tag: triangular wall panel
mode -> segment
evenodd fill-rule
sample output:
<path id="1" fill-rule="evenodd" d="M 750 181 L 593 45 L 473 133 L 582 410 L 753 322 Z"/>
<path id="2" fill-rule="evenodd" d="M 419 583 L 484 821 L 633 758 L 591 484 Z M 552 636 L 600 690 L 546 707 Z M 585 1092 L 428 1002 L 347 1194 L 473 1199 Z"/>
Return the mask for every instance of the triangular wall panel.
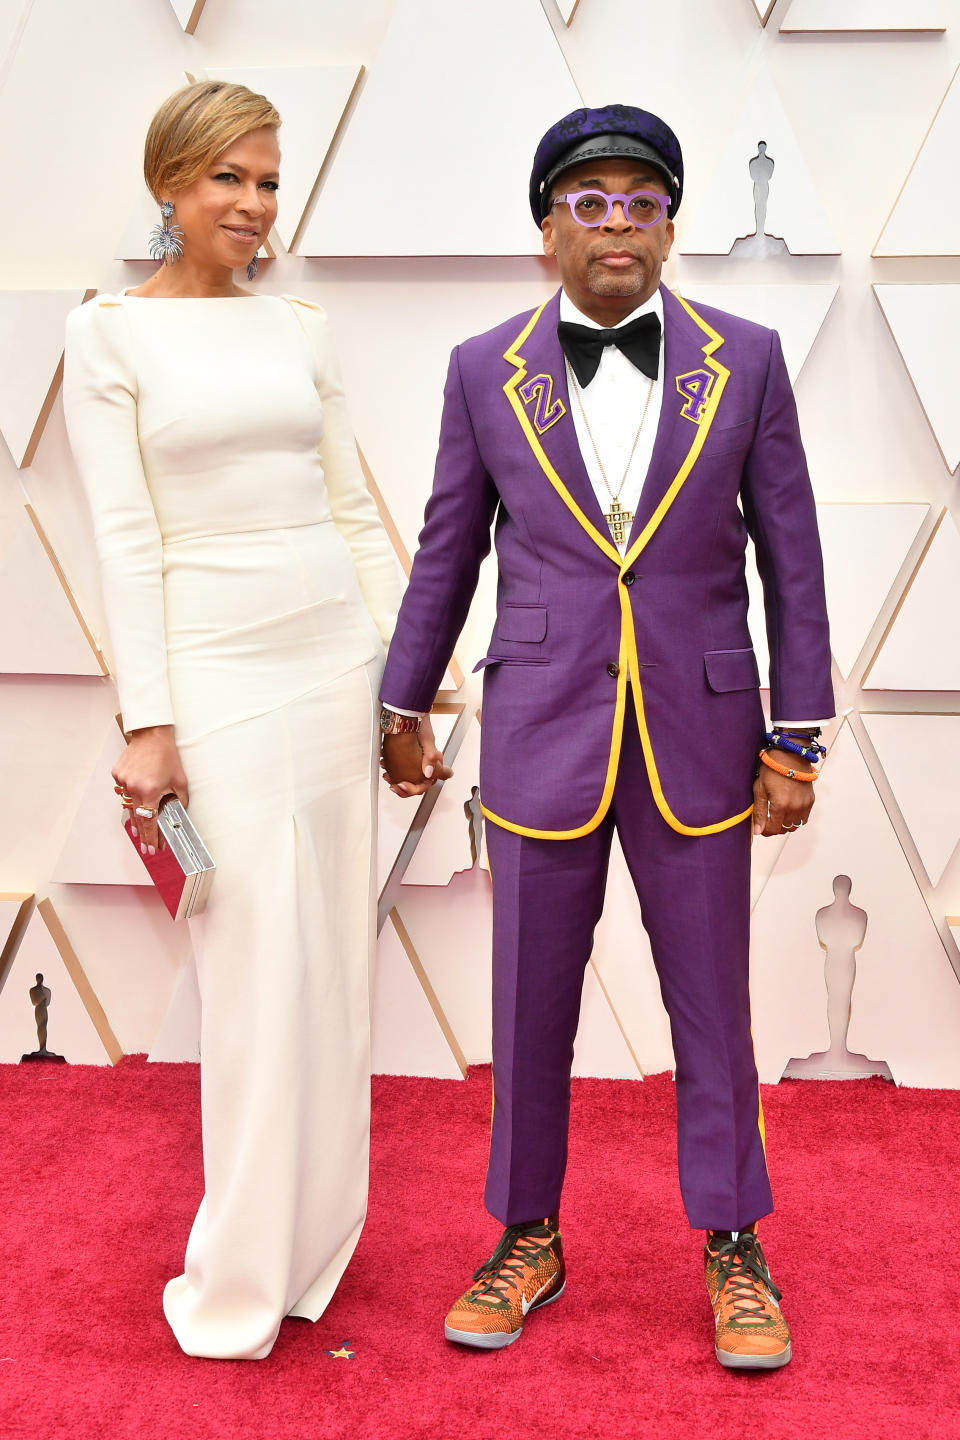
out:
<path id="1" fill-rule="evenodd" d="M 298 248 L 303 255 L 527 255 L 541 252 L 540 234 L 526 203 L 532 142 L 560 117 L 582 103 L 540 0 L 488 0 L 484 3 L 438 5 L 432 0 L 397 0 L 395 12 Z M 457 176 L 458 203 L 437 205 L 431 197 L 438 177 Z M 432 179 L 421 177 L 425 165 Z"/>
<path id="2" fill-rule="evenodd" d="M 919 285 L 875 285 L 874 290 L 948 469 L 953 473 L 960 462 L 960 413 L 952 381 L 952 338 L 955 326 L 960 324 L 960 284 Z"/>
<path id="3" fill-rule="evenodd" d="M 148 1061 L 173 1063 L 198 1062 L 200 1058 L 201 1000 L 195 961 L 191 955 L 182 966 L 163 1020 L 148 1053 Z"/>
<path id="4" fill-rule="evenodd" d="M 829 1040 L 823 954 L 816 931 L 816 911 L 831 902 L 834 877 L 846 874 L 852 881 L 851 901 L 866 911 L 868 919 L 864 943 L 858 951 L 848 1050 L 888 1064 L 897 1083 L 919 1086 L 960 1087 L 960 987 L 850 727 L 844 724 L 826 760 L 810 822 L 789 838 L 753 913 L 751 967 L 754 1039 L 761 1081 L 777 1082 L 790 1059 L 828 1050 Z"/>
<path id="5" fill-rule="evenodd" d="M 616 1079 L 643 1079 L 642 1072 L 613 1011 L 594 965 L 590 962 L 585 971 L 578 1030 L 575 1040 L 571 1075 Z"/>
<path id="6" fill-rule="evenodd" d="M 832 653 L 843 676 L 850 675 L 889 596 L 920 529 L 929 514 L 929 506 L 919 503 L 862 505 L 825 502 L 816 507 L 823 559 L 825 587 Z M 752 545 L 747 553 L 747 581 L 750 600 L 749 625 L 763 685 L 768 684 L 769 654 L 764 620 L 763 597 Z M 824 718 L 780 716 L 773 719 Z"/>
<path id="7" fill-rule="evenodd" d="M 681 230 L 681 253 L 727 255 L 737 240 L 756 234 L 754 183 L 749 166 L 758 153 L 759 142 L 765 142 L 767 158 L 773 161 L 763 234 L 782 238 L 791 254 L 839 254 L 839 244 L 816 192 L 814 182 L 770 75 L 764 70 L 749 93 L 689 227 Z"/>
<path id="8" fill-rule="evenodd" d="M 765 26 L 773 9 L 776 0 L 753 0 L 754 9 L 761 24 Z"/>
<path id="9" fill-rule="evenodd" d="M 446 1023 L 401 922 L 392 914 L 381 932 L 373 974 L 372 1007 L 372 1068 L 374 1074 L 421 1075 L 461 1080 L 466 1074 L 466 1064 Z"/>
<path id="10" fill-rule="evenodd" d="M 931 883 L 937 885 L 960 838 L 960 768 L 952 764 L 925 763 L 920 757 L 954 756 L 960 752 L 960 715 L 863 714 L 862 719 Z"/>
<path id="11" fill-rule="evenodd" d="M 919 503 L 858 505 L 825 502 L 817 505 L 817 516 L 822 548 L 832 653 L 844 678 L 850 674 L 929 512 L 929 506 Z"/>
<path id="12" fill-rule="evenodd" d="M 555 2 L 565 25 L 570 26 L 581 0 L 555 0 Z"/>
<path id="13" fill-rule="evenodd" d="M 486 871 L 478 868 L 456 874 L 448 886 L 404 886 L 397 909 L 405 924 L 443 1012 L 469 1064 L 489 1064 L 491 1060 L 492 1000 L 492 902 L 490 877 Z"/>
<path id="14" fill-rule="evenodd" d="M 169 0 L 177 18 L 185 32 L 192 35 L 195 31 L 207 0 Z"/>
<path id="15" fill-rule="evenodd" d="M 104 675 L 109 671 L 69 589 L 64 575 L 31 507 L 27 507 L 11 522 L 0 542 L 0 673 L 15 674 Z"/>
<path id="16" fill-rule="evenodd" d="M 21 41 L 33 7 L 33 0 L 8 0 L 0 9 L 0 85 L 2 85 L 5 70 L 11 65 Z"/>
<path id="17" fill-rule="evenodd" d="M 0 291 L 0 430 L 17 466 L 23 468 L 30 466 L 61 383 L 65 325 L 67 314 L 95 292 L 91 290 L 68 289 L 64 290 Z"/>
<path id="18" fill-rule="evenodd" d="M 793 0 L 779 28 L 781 33 L 883 31 L 944 31 L 947 23 L 946 7 L 942 0 Z"/>
<path id="19" fill-rule="evenodd" d="M 28 893 L 0 893 L 0 984 L 18 946 L 30 912 L 30 906 L 33 896 Z"/>
<path id="20" fill-rule="evenodd" d="M 863 682 L 865 688 L 874 689 L 951 691 L 960 690 L 960 536 L 950 513 L 945 513 L 872 665 Z"/>
<path id="21" fill-rule="evenodd" d="M 669 1023 L 662 1001 L 659 984 L 646 931 L 643 927 L 638 899 L 618 840 L 615 836 L 612 848 L 603 912 L 595 933 L 592 964 L 642 1073 L 649 1074 L 672 1070 L 674 1063 Z"/>
<path id="22" fill-rule="evenodd" d="M 954 173 L 960 141 L 960 86 L 957 69 L 935 114 L 923 143 L 873 251 L 874 256 L 960 256 L 960 188 L 943 180 Z"/>
<path id="23" fill-rule="evenodd" d="M 363 72 L 363 66 L 355 64 L 318 67 L 274 67 L 267 69 L 219 68 L 206 70 L 208 77 L 242 84 L 254 91 L 266 95 L 279 111 L 283 121 L 280 133 L 282 152 L 281 177 L 275 230 L 285 249 L 290 250 L 331 144 Z"/>
<path id="24" fill-rule="evenodd" d="M 39 1046 L 34 1004 L 29 994 L 39 972 L 52 995 L 48 1015 L 47 1049 L 76 1064 L 115 1064 L 123 1055 L 111 1027 L 49 900 L 40 901 L 0 989 L 0 1062 L 17 1063 L 23 1054 L 35 1052 Z"/>
<path id="25" fill-rule="evenodd" d="M 776 330 L 779 334 L 791 383 L 795 384 L 810 352 L 825 322 L 839 287 L 835 284 L 778 285 L 704 284 L 691 280 L 689 286 L 682 287 L 683 296 L 696 308 L 698 301 Z"/>
<path id="26" fill-rule="evenodd" d="M 123 810 L 115 793 L 111 770 L 126 748 L 122 734 L 115 723 L 111 724 L 95 763 L 51 876 L 54 883 L 119 884 L 151 887 L 152 880 L 140 860 L 122 824 Z"/>

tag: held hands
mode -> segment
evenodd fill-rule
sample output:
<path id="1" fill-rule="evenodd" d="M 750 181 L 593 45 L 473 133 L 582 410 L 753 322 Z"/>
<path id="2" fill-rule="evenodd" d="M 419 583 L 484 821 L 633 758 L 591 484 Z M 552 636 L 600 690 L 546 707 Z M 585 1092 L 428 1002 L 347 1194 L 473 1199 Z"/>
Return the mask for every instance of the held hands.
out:
<path id="1" fill-rule="evenodd" d="M 437 747 L 429 716 L 424 716 L 417 731 L 383 736 L 381 764 L 384 780 L 395 794 L 407 798 L 422 794 L 438 781 L 450 778 L 454 771 L 442 763 L 442 755 Z"/>
<path id="2" fill-rule="evenodd" d="M 160 844 L 159 831 L 156 814 L 150 820 L 132 814 L 136 806 L 158 811 L 161 799 L 173 792 L 186 808 L 189 799 L 186 777 L 174 739 L 173 725 L 142 728 L 133 733 L 125 751 L 112 771 L 115 782 L 134 803 L 124 807 L 124 819 L 129 811 L 134 836 L 139 838 L 143 853 L 155 853 Z"/>
<path id="3" fill-rule="evenodd" d="M 806 823 L 815 800 L 813 783 L 783 776 L 762 763 L 754 785 L 754 806 L 753 833 L 769 837 L 786 834 Z M 780 763 L 806 775 L 815 769 L 807 760 L 775 749 L 770 755 Z"/>

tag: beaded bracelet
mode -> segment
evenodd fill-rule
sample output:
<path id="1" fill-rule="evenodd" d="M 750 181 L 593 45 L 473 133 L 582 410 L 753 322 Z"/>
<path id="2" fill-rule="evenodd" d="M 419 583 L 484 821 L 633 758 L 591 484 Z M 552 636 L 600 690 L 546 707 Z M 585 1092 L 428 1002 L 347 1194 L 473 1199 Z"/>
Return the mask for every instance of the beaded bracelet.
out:
<path id="1" fill-rule="evenodd" d="M 774 730 L 766 734 L 765 738 L 767 746 L 780 749 L 797 755 L 816 764 L 827 752 L 826 747 L 821 745 L 816 740 L 810 739 L 805 745 L 789 737 L 791 733 Z"/>
<path id="2" fill-rule="evenodd" d="M 759 761 L 784 777 L 806 782 L 814 782 L 818 777 L 816 771 L 802 772 L 782 766 L 772 759 L 768 751 L 764 750 L 759 753 Z"/>

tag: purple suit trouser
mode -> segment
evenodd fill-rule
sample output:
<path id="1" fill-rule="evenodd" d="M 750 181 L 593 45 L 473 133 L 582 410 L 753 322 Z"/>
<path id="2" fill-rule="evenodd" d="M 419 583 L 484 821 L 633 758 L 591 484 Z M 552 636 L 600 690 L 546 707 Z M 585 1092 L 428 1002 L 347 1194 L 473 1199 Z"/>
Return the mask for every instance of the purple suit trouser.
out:
<path id="1" fill-rule="evenodd" d="M 691 1227 L 737 1230 L 770 1212 L 773 1203 L 764 1154 L 748 992 L 750 821 L 710 836 L 688 837 L 668 828 L 653 802 L 631 704 L 612 804 L 600 826 L 582 838 L 557 841 L 524 837 L 490 823 L 486 830 L 493 885 L 493 1037 L 494 1114 L 485 1198 L 488 1210 L 506 1226 L 557 1211 L 566 1167 L 571 1067 L 584 975 L 602 908 L 611 842 L 615 827 L 638 895 L 671 1027 L 675 1057 L 680 1186 Z"/>

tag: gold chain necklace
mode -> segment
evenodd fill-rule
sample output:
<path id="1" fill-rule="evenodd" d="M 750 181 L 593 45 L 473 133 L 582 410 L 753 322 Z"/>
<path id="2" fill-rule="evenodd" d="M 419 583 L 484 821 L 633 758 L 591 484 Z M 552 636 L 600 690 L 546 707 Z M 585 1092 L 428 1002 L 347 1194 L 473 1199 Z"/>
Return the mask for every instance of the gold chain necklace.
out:
<path id="1" fill-rule="evenodd" d="M 649 378 L 647 397 L 621 480 L 616 492 L 612 491 L 583 403 L 579 383 L 567 359 L 568 387 L 574 396 L 589 439 L 592 447 L 596 463 L 611 500 L 611 509 L 604 516 L 614 542 L 618 546 L 624 544 L 635 516 L 633 512 L 625 511 L 620 504 L 619 498 L 627 478 L 645 421 L 652 396 L 653 378 Z"/>

